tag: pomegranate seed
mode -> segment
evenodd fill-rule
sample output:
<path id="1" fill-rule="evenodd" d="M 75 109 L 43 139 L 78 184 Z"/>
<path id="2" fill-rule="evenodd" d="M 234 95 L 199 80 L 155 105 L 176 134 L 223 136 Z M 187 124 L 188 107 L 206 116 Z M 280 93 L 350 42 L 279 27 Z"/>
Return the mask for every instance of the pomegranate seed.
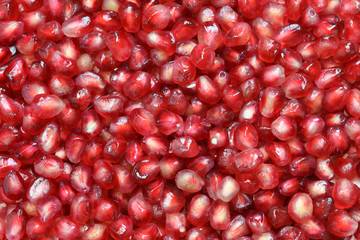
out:
<path id="1" fill-rule="evenodd" d="M 170 234 L 181 237 L 185 235 L 186 233 L 186 218 L 184 213 L 172 213 L 170 214 L 166 214 L 165 231 Z"/>
<path id="2" fill-rule="evenodd" d="M 93 223 L 93 224 L 87 227 L 85 231 L 81 234 L 82 239 L 87 240 L 102 240 L 107 238 L 108 237 L 107 226 L 106 224 L 98 223 Z"/>
<path id="3" fill-rule="evenodd" d="M 210 224 L 214 229 L 221 230 L 226 230 L 230 224 L 230 212 L 228 203 L 224 202 L 220 200 L 216 200 L 211 204 L 210 213 Z"/>
<path id="4" fill-rule="evenodd" d="M 140 184 L 146 184 L 152 181 L 158 175 L 160 171 L 160 167 L 159 162 L 155 157 L 144 157 L 144 158 L 136 163 L 133 169 L 133 174 L 134 180 Z"/>
<path id="5" fill-rule="evenodd" d="M 351 217 L 349 213 L 343 210 L 337 210 L 332 213 L 328 216 L 328 220 L 327 229 L 328 231 L 336 236 L 343 237 L 350 236 L 355 233 L 356 230 L 358 226 L 358 223 Z"/>
<path id="6" fill-rule="evenodd" d="M 51 231 L 51 227 L 50 224 L 46 224 L 42 223 L 38 217 L 34 217 L 30 219 L 29 220 L 26 224 L 26 233 L 28 237 L 33 238 L 43 238 L 49 235 Z"/>
<path id="7" fill-rule="evenodd" d="M 202 178 L 195 172 L 191 170 L 187 169 L 186 169 L 178 172 L 175 179 L 176 183 L 176 186 L 180 189 L 186 192 L 194 193 L 200 191 L 204 185 L 205 184 Z"/>
<path id="8" fill-rule="evenodd" d="M 0 179 L 0 239 L 47 239 L 53 237 L 61 239 L 176 239 L 236 239 L 241 240 L 280 239 L 331 239 L 359 237 L 358 177 L 360 170 L 357 161 L 360 154 L 359 70 L 360 10 L 355 0 L 290 0 L 286 1 L 224 0 L 141 1 L 137 0 L 65 0 L 3 0 L 0 4 L 0 28 L 3 32 L 0 41 Z"/>
<path id="9" fill-rule="evenodd" d="M 76 195 L 71 203 L 70 208 L 70 216 L 73 221 L 78 224 L 83 224 L 87 222 L 90 217 L 90 212 L 91 210 L 89 198 L 84 194 L 80 193 Z"/>
<path id="10" fill-rule="evenodd" d="M 150 222 L 153 216 L 153 211 L 151 206 L 149 202 L 147 201 L 142 197 L 138 196 L 135 196 L 131 198 L 130 197 L 127 209 L 129 216 L 135 224 L 139 224 L 140 225 L 145 224 Z"/>
<path id="11" fill-rule="evenodd" d="M 210 22 L 206 22 L 200 26 L 198 33 L 198 40 L 199 44 L 205 44 L 215 50 L 218 48 L 223 41 L 223 37 L 221 31 L 221 30 L 218 25 L 214 22 L 212 21 L 208 21 Z"/>
<path id="12" fill-rule="evenodd" d="M 239 46 L 244 45 L 249 41 L 251 32 L 251 28 L 250 28 L 249 24 L 248 24 L 244 22 L 239 22 L 241 23 L 236 23 L 226 34 L 224 38 L 224 44 L 229 47 Z"/>
<path id="13" fill-rule="evenodd" d="M 241 237 L 246 235 L 250 233 L 250 231 L 246 224 L 245 219 L 243 216 L 239 215 L 232 219 L 226 230 L 223 231 L 222 235 L 223 239 L 229 240 L 234 239 L 242 239 Z"/>
<path id="14" fill-rule="evenodd" d="M 0 30 L 4 33 L 0 38 L 0 43 L 4 45 L 10 45 L 19 39 L 24 30 L 24 23 L 19 21 L 4 21 L 0 23 Z"/>
<path id="15" fill-rule="evenodd" d="M 41 176 L 45 177 L 46 178 L 56 178 L 60 176 L 63 172 L 64 168 L 64 164 L 62 160 L 55 156 L 51 155 L 47 155 L 45 154 L 37 159 L 34 163 L 34 171 Z"/>
<path id="16" fill-rule="evenodd" d="M 165 213 L 173 213 L 178 212 L 184 207 L 186 199 L 182 191 L 181 191 L 176 187 L 172 185 L 166 185 L 162 196 L 160 200 L 160 204 L 163 209 Z"/>
<path id="17" fill-rule="evenodd" d="M 48 222 L 56 216 L 61 210 L 62 205 L 60 201 L 57 197 L 53 196 L 48 196 L 40 200 L 40 201 L 36 207 L 36 210 L 38 214 L 40 219 L 39 219 L 42 223 L 46 223 Z"/>
<path id="18" fill-rule="evenodd" d="M 158 227 L 154 224 L 153 223 L 149 223 L 135 230 L 133 234 L 135 240 L 145 240 L 156 239 L 159 233 Z"/>
<path id="19" fill-rule="evenodd" d="M 205 195 L 199 194 L 197 195 L 196 195 L 192 198 L 189 206 L 189 210 L 187 214 L 187 219 L 192 225 L 196 226 L 200 226 L 206 223 L 209 216 L 210 199 Z"/>
<path id="20" fill-rule="evenodd" d="M 341 178 L 343 179 L 338 179 L 335 183 L 333 187 L 332 193 L 332 197 L 334 201 L 334 206 L 339 209 L 345 209 L 349 208 L 355 204 L 358 194 L 358 190 L 356 186 L 350 181 L 347 179 Z"/>
<path id="21" fill-rule="evenodd" d="M 267 215 L 269 221 L 274 228 L 280 228 L 292 224 L 292 221 L 287 211 L 288 210 L 283 207 L 275 207 L 271 208 Z"/>
<path id="22" fill-rule="evenodd" d="M 79 226 L 68 217 L 63 216 L 56 219 L 54 225 L 54 235 L 59 238 L 74 239 L 80 234 L 79 227 Z"/>
<path id="23" fill-rule="evenodd" d="M 282 228 L 281 228 L 277 235 L 277 239 L 281 240 L 290 239 L 296 239 L 303 240 L 307 239 L 307 238 L 304 231 L 301 229 L 297 227 L 293 226 L 286 226 Z"/>
<path id="24" fill-rule="evenodd" d="M 19 207 L 16 207 L 10 212 L 6 218 L 6 233 L 5 235 L 7 239 L 21 239 L 24 237 L 26 229 L 26 215 L 25 210 Z"/>
<path id="25" fill-rule="evenodd" d="M 106 199 L 100 199 L 97 201 L 95 203 L 93 207 L 92 212 L 94 219 L 101 222 L 110 222 L 115 220 L 118 216 L 117 210 L 117 206 L 113 200 L 105 198 Z"/>
<path id="26" fill-rule="evenodd" d="M 74 168 L 71 174 L 71 184 L 73 188 L 79 192 L 83 192 L 86 193 L 90 191 L 92 180 L 92 173 L 91 168 L 87 166 L 82 166 L 81 165 L 74 167 Z"/>
<path id="27" fill-rule="evenodd" d="M 171 15 L 168 8 L 163 5 L 159 4 L 151 7 L 147 9 L 143 12 L 142 23 L 142 27 L 147 31 L 161 30 L 167 27 L 171 18 Z"/>
<path id="28" fill-rule="evenodd" d="M 303 223 L 310 219 L 312 215 L 313 211 L 313 204 L 312 200 L 308 194 L 302 193 L 296 193 L 291 199 L 288 206 L 288 212 L 290 216 L 295 222 L 299 223 Z"/>

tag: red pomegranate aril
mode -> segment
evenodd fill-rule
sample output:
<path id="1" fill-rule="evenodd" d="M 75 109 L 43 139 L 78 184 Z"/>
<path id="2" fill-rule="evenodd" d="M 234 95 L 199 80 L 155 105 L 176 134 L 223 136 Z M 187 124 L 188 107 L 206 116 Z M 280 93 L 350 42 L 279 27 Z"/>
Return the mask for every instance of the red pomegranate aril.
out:
<path id="1" fill-rule="evenodd" d="M 316 134 L 321 133 L 325 126 L 325 123 L 321 117 L 316 115 L 308 115 L 301 123 L 301 127 L 302 129 L 300 131 L 302 139 L 306 141 L 309 140 L 316 135 Z"/>
<path id="2" fill-rule="evenodd" d="M 54 21 L 49 21 L 44 24 L 37 29 L 37 33 L 41 38 L 52 41 L 58 41 L 62 39 L 64 35 L 62 31 L 62 28 L 59 22 L 52 20 Z"/>
<path id="3" fill-rule="evenodd" d="M 118 216 L 117 210 L 117 206 L 113 200 L 106 198 L 104 198 L 97 201 L 96 201 L 93 207 L 92 212 L 94 219 L 101 222 L 111 222 L 115 220 Z"/>
<path id="4" fill-rule="evenodd" d="M 186 218 L 184 213 L 173 213 L 169 214 L 166 214 L 165 231 L 168 235 L 169 234 L 180 237 L 184 236 L 186 233 Z"/>
<path id="5" fill-rule="evenodd" d="M 158 30 L 162 30 L 167 27 L 171 18 L 171 16 L 168 8 L 163 5 L 159 4 L 144 10 L 142 18 L 142 26 L 144 30 L 149 32 L 151 31 Z"/>
<path id="6" fill-rule="evenodd" d="M 298 121 L 304 118 L 306 114 L 305 115 L 305 110 L 303 105 L 299 100 L 295 99 L 290 99 L 292 100 L 287 101 L 285 105 L 283 107 L 280 112 L 280 115 L 287 116 L 291 117 Z"/>
<path id="7" fill-rule="evenodd" d="M 147 35 L 146 39 L 146 43 L 150 46 L 154 48 L 162 50 L 165 53 L 169 56 L 173 55 L 175 53 L 176 49 L 175 41 L 176 41 L 175 37 L 173 33 L 168 31 L 152 31 Z"/>
<path id="8" fill-rule="evenodd" d="M 182 191 L 177 188 L 176 186 L 170 185 L 166 185 L 162 196 L 160 200 L 160 204 L 163 209 L 165 213 L 173 213 L 178 212 L 184 207 L 186 200 L 184 195 Z"/>
<path id="9" fill-rule="evenodd" d="M 71 174 L 71 184 L 74 189 L 79 192 L 88 193 L 90 190 L 92 182 L 92 171 L 90 167 L 83 165 L 79 165 L 75 167 L 74 168 Z"/>
<path id="10" fill-rule="evenodd" d="M 250 210 L 246 217 L 246 222 L 252 232 L 256 234 L 257 233 L 261 233 L 270 231 L 271 226 L 269 222 L 268 221 L 267 217 L 263 211 L 256 211 L 252 210 L 251 212 Z"/>
<path id="11" fill-rule="evenodd" d="M 6 68 L 3 74 L 4 74 L 5 79 L 10 82 L 10 87 L 15 90 L 17 90 L 21 89 L 24 84 L 25 84 L 26 78 L 29 72 L 29 69 L 27 64 L 23 58 L 19 57 L 17 57 L 12 60 Z"/>
<path id="12" fill-rule="evenodd" d="M 130 197 L 127 209 L 129 216 L 136 225 L 142 225 L 150 222 L 153 216 L 153 212 L 151 204 L 142 197 L 140 196 L 135 196 L 131 198 Z"/>
<path id="13" fill-rule="evenodd" d="M 261 210 L 266 211 L 270 210 L 272 207 L 279 206 L 283 206 L 285 200 L 283 196 L 277 191 L 272 189 L 273 190 L 261 190 L 257 192 L 257 193 L 253 195 L 253 200 L 256 207 Z"/>
<path id="14" fill-rule="evenodd" d="M 196 88 L 198 95 L 199 99 L 204 102 L 210 104 L 215 104 L 219 101 L 221 97 L 221 93 L 220 91 L 215 84 L 209 77 L 205 76 L 200 76 L 196 81 Z"/>
<path id="15" fill-rule="evenodd" d="M 57 157 L 53 155 L 49 155 L 45 154 L 37 159 L 34 163 L 34 171 L 41 176 L 47 178 L 56 178 L 60 176 L 63 172 L 64 168 L 64 164 L 62 160 Z"/>
<path id="16" fill-rule="evenodd" d="M 19 9 L 17 5 L 17 2 L 9 0 L 2 2 L 1 6 L 0 15 L 1 20 L 15 20 L 18 18 L 19 14 Z"/>
<path id="17" fill-rule="evenodd" d="M 95 163 L 93 167 L 93 171 L 92 175 L 93 175 L 94 182 L 102 188 L 105 189 L 110 189 L 114 187 L 115 185 L 116 180 L 114 174 L 115 176 L 115 173 L 113 169 L 111 164 L 108 161 L 99 159 Z"/>
<path id="18" fill-rule="evenodd" d="M 297 132 L 297 127 L 296 123 L 291 117 L 287 116 L 281 116 L 272 122 L 271 126 L 271 130 L 272 134 L 282 141 L 286 141 L 291 139 L 295 137 Z"/>
<path id="19" fill-rule="evenodd" d="M 332 192 L 332 197 L 334 200 L 334 206 L 339 209 L 345 209 L 349 208 L 354 205 L 358 197 L 358 189 L 352 182 L 347 179 L 343 178 L 339 178 L 341 179 L 337 179 L 333 187 Z"/>
<path id="20" fill-rule="evenodd" d="M 317 157 L 322 158 L 327 157 L 333 152 L 334 148 L 327 138 L 320 134 L 319 134 L 317 135 L 316 135 L 308 141 L 305 145 L 306 151 L 310 154 Z"/>
<path id="21" fill-rule="evenodd" d="M 21 166 L 21 162 L 15 158 L 11 156 L 2 154 L 1 156 L 0 154 L 0 178 L 4 178 L 10 170 L 15 170 L 15 171 L 19 170 L 20 166 Z"/>
<path id="22" fill-rule="evenodd" d="M 234 156 L 234 161 L 237 171 L 241 173 L 246 173 L 251 172 L 255 170 L 264 162 L 264 158 L 262 153 L 259 149 L 254 148 L 252 149 L 245 150 L 241 152 Z"/>
<path id="23" fill-rule="evenodd" d="M 298 192 L 303 190 L 303 179 L 299 178 L 291 177 L 293 178 L 289 178 L 281 179 L 281 180 L 278 186 L 279 191 L 282 195 L 287 196 L 292 196 Z"/>
<path id="24" fill-rule="evenodd" d="M 336 175 L 340 178 L 343 178 L 352 179 L 356 176 L 356 172 L 354 163 L 352 159 L 342 157 L 340 158 L 335 159 L 333 166 L 334 166 L 334 171 Z"/>
<path id="25" fill-rule="evenodd" d="M 275 165 L 271 164 L 265 164 L 263 163 L 257 168 L 255 174 L 258 180 L 259 186 L 262 189 L 272 189 L 276 187 L 278 185 L 279 181 L 279 171 L 277 167 Z"/>
<path id="26" fill-rule="evenodd" d="M 261 96 L 259 104 L 260 110 L 260 114 L 265 117 L 269 118 L 273 117 L 280 111 L 283 104 L 284 98 L 285 100 L 285 95 L 283 91 L 282 90 L 278 88 L 269 87 L 264 90 L 264 91 Z"/>
<path id="27" fill-rule="evenodd" d="M 40 151 L 46 153 L 53 153 L 59 148 L 60 140 L 60 127 L 57 123 L 53 122 L 51 122 L 45 126 L 43 130 L 39 135 L 37 141 L 38 146 Z"/>
<path id="28" fill-rule="evenodd" d="M 277 235 L 277 239 L 279 240 L 283 240 L 287 239 L 292 240 L 306 240 L 307 238 L 307 237 L 304 231 L 301 229 L 297 227 L 293 226 L 286 226 L 282 228 L 281 228 Z"/>
<path id="29" fill-rule="evenodd" d="M 287 24 L 287 19 L 288 17 L 286 13 L 286 8 L 284 5 L 274 2 L 270 2 L 266 4 L 265 4 L 262 10 L 262 17 L 276 28 L 283 26 Z"/>
<path id="30" fill-rule="evenodd" d="M 186 167 L 194 171 L 201 177 L 203 177 L 214 167 L 215 163 L 213 158 L 209 156 L 201 156 L 197 157 L 192 159 L 193 160 L 187 161 Z"/>
<path id="31" fill-rule="evenodd" d="M 220 199 L 225 202 L 230 202 L 238 193 L 240 189 L 239 185 L 235 179 L 229 176 L 225 176 L 219 183 L 217 189 L 216 196 Z"/>
<path id="32" fill-rule="evenodd" d="M 276 58 L 280 51 L 280 43 L 269 37 L 264 36 L 259 39 L 258 48 L 258 55 L 261 60 L 267 63 L 269 63 L 273 62 Z"/>
<path id="33" fill-rule="evenodd" d="M 331 233 L 335 235 L 335 236 L 344 237 L 353 235 L 358 227 L 358 223 L 356 222 L 354 218 L 351 217 L 349 213 L 343 210 L 336 210 L 328 216 L 327 230 Z"/>
<path id="34" fill-rule="evenodd" d="M 115 163 L 119 161 L 119 159 L 123 156 L 126 149 L 127 143 L 123 137 L 114 137 L 107 141 L 104 147 L 103 154 L 104 158 L 110 161 Z"/>
<path id="35" fill-rule="evenodd" d="M 73 221 L 77 224 L 83 224 L 87 222 L 90 217 L 91 211 L 91 207 L 89 199 L 86 194 L 80 193 L 74 197 L 74 198 L 70 205 L 70 216 Z"/>
<path id="36" fill-rule="evenodd" d="M 192 116 L 188 116 L 185 122 L 184 127 L 184 134 L 194 138 L 195 140 L 199 141 L 205 139 L 208 135 L 210 126 L 211 126 L 209 122 L 205 119 L 204 119 L 199 116 L 195 115 L 190 115 Z"/>
<path id="37" fill-rule="evenodd" d="M 313 203 L 311 198 L 308 194 L 304 193 L 296 193 L 291 199 L 288 206 L 288 212 L 290 216 L 295 222 L 299 223 L 303 223 L 310 219 L 312 217 L 313 209 Z"/>
<path id="38" fill-rule="evenodd" d="M 292 224 L 292 221 L 289 215 L 288 214 L 287 209 L 283 207 L 274 207 L 270 209 L 267 214 L 268 219 L 272 226 L 277 229 Z"/>
<path id="39" fill-rule="evenodd" d="M 290 149 L 288 144 L 285 143 L 272 141 L 273 142 L 267 142 L 265 145 L 265 150 L 267 154 L 274 164 L 278 166 L 285 166 L 289 164 L 291 160 L 291 149 Z"/>
<path id="40" fill-rule="evenodd" d="M 223 43 L 223 36 L 219 27 L 215 22 L 211 21 L 207 22 L 206 22 L 200 26 L 198 33 L 198 40 L 199 44 L 205 44 L 215 50 Z"/>
<path id="41" fill-rule="evenodd" d="M 179 137 L 174 139 L 171 143 L 171 148 L 174 154 L 179 157 L 186 158 L 190 158 L 194 157 L 199 154 L 200 150 L 198 145 L 194 139 L 192 137 L 188 136 L 183 136 L 185 137 Z"/>
<path id="42" fill-rule="evenodd" d="M 234 136 L 234 143 L 236 147 L 240 150 L 244 150 L 252 148 L 257 146 L 258 144 L 259 139 L 258 138 L 258 134 L 254 126 L 249 123 L 245 122 L 241 122 L 235 129 Z"/>
<path id="43" fill-rule="evenodd" d="M 244 45 L 249 41 L 251 32 L 251 29 L 248 23 L 242 22 L 238 23 L 236 23 L 226 34 L 224 37 L 224 44 L 229 47 L 232 47 Z"/>
<path id="44" fill-rule="evenodd" d="M 26 235 L 30 238 L 36 239 L 43 238 L 47 237 L 50 233 L 51 231 L 51 225 L 42 223 L 38 217 L 34 217 L 30 219 L 29 219 L 26 224 Z"/>
<path id="45" fill-rule="evenodd" d="M 5 195 L 10 199 L 15 200 L 20 200 L 24 195 L 25 197 L 25 186 L 23 180 L 18 172 L 12 170 L 11 169 L 5 177 L 3 183 L 3 190 Z"/>
<path id="46" fill-rule="evenodd" d="M 35 181 L 30 184 L 27 189 L 26 196 L 30 203 L 36 204 L 42 199 L 49 195 L 54 193 L 55 191 L 55 186 L 53 182 L 47 179 L 42 177 L 38 177 Z"/>
<path id="47" fill-rule="evenodd" d="M 0 23 L 0 31 L 4 33 L 0 38 L 0 44 L 6 45 L 10 45 L 12 44 L 19 39 L 24 30 L 24 23 L 19 21 L 4 21 Z"/>
<path id="48" fill-rule="evenodd" d="M 193 228 L 188 230 L 186 236 L 186 240 L 206 240 L 207 238 L 204 233 L 202 233 L 199 229 L 195 228 Z"/>
<path id="49" fill-rule="evenodd" d="M 76 239 L 80 233 L 79 227 L 76 223 L 72 221 L 70 217 L 62 216 L 58 218 L 57 218 L 54 223 L 54 235 L 59 238 L 62 239 Z"/>
<path id="50" fill-rule="evenodd" d="M 41 200 L 40 201 L 36 207 L 36 210 L 42 223 L 47 223 L 51 220 L 61 211 L 62 205 L 60 201 L 57 197 L 51 195 L 46 197 Z"/>
<path id="51" fill-rule="evenodd" d="M 108 235 L 108 227 L 106 224 L 100 223 L 94 223 L 87 227 L 87 229 L 82 233 L 81 238 L 84 240 L 103 240 L 107 239 Z"/>
<path id="52" fill-rule="evenodd" d="M 34 97 L 34 98 L 31 105 L 31 108 L 34 115 L 42 119 L 48 119 L 56 116 L 65 108 L 65 104 L 64 103 L 59 97 L 55 95 L 43 94 L 39 94 Z"/>
<path id="53" fill-rule="evenodd" d="M 211 227 L 217 230 L 223 230 L 227 229 L 229 225 L 231 220 L 230 217 L 230 212 L 228 203 L 222 201 L 218 199 L 214 201 L 211 205 L 210 210 L 210 223 Z"/>
<path id="54" fill-rule="evenodd" d="M 156 224 L 150 223 L 136 229 L 133 233 L 134 239 L 137 240 L 147 240 L 156 239 L 159 234 L 159 229 Z"/>
<path id="55" fill-rule="evenodd" d="M 0 151 L 8 151 L 14 147 L 20 140 L 21 138 L 20 133 L 17 128 L 14 127 L 5 123 L 1 125 L 0 132 Z"/>
<path id="56" fill-rule="evenodd" d="M 81 37 L 90 32 L 93 28 L 94 24 L 90 16 L 84 13 L 79 13 L 81 14 L 76 15 L 65 21 L 62 25 L 62 30 L 67 37 L 69 37 L 76 38 Z"/>
<path id="57" fill-rule="evenodd" d="M 102 129 L 102 125 L 99 118 L 97 114 L 94 110 L 87 110 L 83 112 L 81 118 L 81 130 L 84 135 L 91 139 L 98 135 L 101 131 Z"/>
<path id="58" fill-rule="evenodd" d="M 26 223 L 27 217 L 25 211 L 20 207 L 16 207 L 7 215 L 6 220 L 6 224 L 5 237 L 8 239 L 21 239 L 24 237 L 26 229 Z"/>
<path id="59" fill-rule="evenodd" d="M 76 194 L 74 190 L 73 190 L 69 181 L 64 180 L 59 182 L 59 186 L 58 190 L 59 196 L 61 203 L 65 205 L 65 204 L 69 204 L 70 205 L 74 198 Z"/>
<path id="60" fill-rule="evenodd" d="M 307 155 L 309 156 L 298 157 L 294 158 L 290 164 L 289 165 L 289 171 L 291 175 L 296 176 L 308 176 L 314 173 L 314 172 L 316 168 L 316 160 L 313 156 Z"/>
<path id="61" fill-rule="evenodd" d="M 180 44 L 184 44 L 187 45 L 187 41 L 191 39 L 195 36 L 196 36 L 198 28 L 198 24 L 194 19 L 181 17 L 176 21 L 171 30 L 171 31 L 175 37 L 177 43 L 179 43 L 178 48 Z M 189 56 L 191 52 L 190 50 L 189 54 Z M 189 45 L 190 46 L 193 44 Z"/>
<path id="62" fill-rule="evenodd" d="M 161 159 L 159 163 L 160 165 L 160 174 L 166 179 L 174 179 L 177 173 L 185 167 L 185 165 L 183 161 L 175 157 L 165 157 Z"/>
<path id="63" fill-rule="evenodd" d="M 195 172 L 194 171 L 189 169 L 185 169 L 178 172 L 175 178 L 176 186 L 180 189 L 186 192 L 194 193 L 200 191 L 204 185 L 205 183 L 203 179 Z"/>
<path id="64" fill-rule="evenodd" d="M 24 99 L 26 103 L 31 104 L 35 96 L 41 94 L 49 94 L 49 90 L 47 86 L 42 82 L 26 82 L 22 87 L 21 92 Z"/>
<path id="65" fill-rule="evenodd" d="M 242 215 L 237 215 L 239 216 L 234 217 L 228 226 L 223 232 L 222 235 L 222 239 L 229 240 L 242 239 L 241 237 L 249 234 L 250 232 L 250 230 L 247 225 L 245 219 Z"/>
<path id="66" fill-rule="evenodd" d="M 229 6 L 223 6 L 217 10 L 215 16 L 216 20 L 220 23 L 221 27 L 226 31 L 230 30 L 235 24 L 241 20 L 238 13 Z"/>
<path id="67" fill-rule="evenodd" d="M 159 162 L 156 157 L 148 156 L 149 157 L 145 157 L 141 160 L 136 163 L 133 169 L 133 174 L 134 180 L 140 184 L 146 184 L 152 181 L 158 175 L 160 171 L 160 167 Z"/>
<path id="68" fill-rule="evenodd" d="M 242 213 L 247 210 L 253 206 L 253 200 L 247 195 L 241 192 L 234 198 L 233 198 L 231 202 L 230 203 L 230 207 L 231 211 L 234 211 L 241 214 Z"/>
<path id="69" fill-rule="evenodd" d="M 202 194 L 198 194 L 193 197 L 192 198 L 190 203 L 188 212 L 186 218 L 187 216 L 187 221 L 189 221 L 192 225 L 197 226 L 201 226 L 205 224 L 208 220 L 209 215 L 210 203 L 210 199 L 205 195 Z"/>

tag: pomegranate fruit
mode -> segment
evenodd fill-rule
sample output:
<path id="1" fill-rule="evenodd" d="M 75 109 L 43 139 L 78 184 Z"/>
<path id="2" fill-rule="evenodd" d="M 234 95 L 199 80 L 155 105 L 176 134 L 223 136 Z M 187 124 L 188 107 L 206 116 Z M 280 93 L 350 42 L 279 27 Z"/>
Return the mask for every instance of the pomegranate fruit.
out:
<path id="1" fill-rule="evenodd" d="M 360 183 L 360 1 L 354 0 L 0 0 L 0 240 L 40 239 L 81 240 L 255 240 L 360 239 Z"/>

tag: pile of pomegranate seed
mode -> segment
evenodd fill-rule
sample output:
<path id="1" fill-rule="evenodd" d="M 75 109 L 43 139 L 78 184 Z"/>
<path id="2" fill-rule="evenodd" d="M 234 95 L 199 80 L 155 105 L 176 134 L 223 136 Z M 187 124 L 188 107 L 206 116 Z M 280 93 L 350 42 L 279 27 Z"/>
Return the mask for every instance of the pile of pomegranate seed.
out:
<path id="1" fill-rule="evenodd" d="M 304 240 L 310 239 L 353 240 L 360 239 L 360 80 L 360 0 L 0 0 L 0 239 L 83 240 Z"/>

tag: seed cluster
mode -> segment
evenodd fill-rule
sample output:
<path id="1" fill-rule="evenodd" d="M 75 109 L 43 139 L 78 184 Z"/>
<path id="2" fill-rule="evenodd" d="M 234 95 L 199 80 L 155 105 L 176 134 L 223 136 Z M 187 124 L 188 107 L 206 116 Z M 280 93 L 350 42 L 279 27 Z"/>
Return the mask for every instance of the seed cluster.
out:
<path id="1" fill-rule="evenodd" d="M 360 151 L 360 0 L 0 0 L 0 239 L 83 240 L 255 240 L 360 239 L 359 161 Z"/>

